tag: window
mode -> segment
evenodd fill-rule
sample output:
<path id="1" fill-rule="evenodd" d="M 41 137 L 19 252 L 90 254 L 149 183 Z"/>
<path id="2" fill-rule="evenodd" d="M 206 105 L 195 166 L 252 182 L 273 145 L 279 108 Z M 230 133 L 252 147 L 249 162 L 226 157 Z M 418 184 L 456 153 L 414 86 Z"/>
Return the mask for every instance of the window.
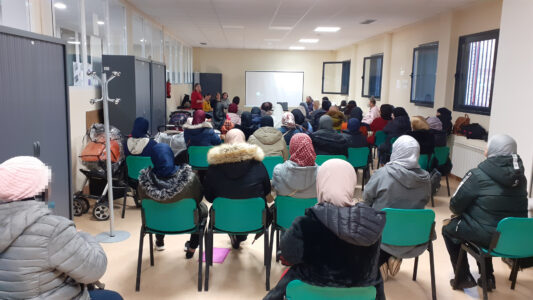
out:
<path id="1" fill-rule="evenodd" d="M 411 102 L 417 105 L 428 106 L 433 107 L 434 103 L 435 88 L 438 53 L 438 42 L 422 45 L 414 49 L 413 54 L 413 62 L 411 78 L 412 78 L 411 85 Z"/>
<path id="2" fill-rule="evenodd" d="M 107 2 L 106 0 L 93 0 L 91 1 L 85 1 L 85 21 L 86 25 L 85 29 L 86 33 L 87 49 L 87 61 L 86 70 L 95 71 L 99 77 L 102 72 L 102 56 L 104 48 L 104 43 L 107 43 L 105 20 L 106 20 L 105 13 Z M 94 78 L 87 76 L 87 85 L 91 86 L 100 84 Z"/>
<path id="3" fill-rule="evenodd" d="M 492 95 L 497 53 L 499 30 L 489 31 L 460 37 L 459 44 L 457 66 L 455 77 L 454 110 L 458 111 L 490 115 Z"/>
<path id="4" fill-rule="evenodd" d="M 374 97 L 379 99 L 381 95 L 382 72 L 383 62 L 383 54 L 373 55 L 373 56 L 364 58 L 363 73 L 362 79 L 363 83 L 362 93 L 362 97 Z"/>
<path id="5" fill-rule="evenodd" d="M 79 86 L 83 85 L 85 74 L 82 61 L 82 39 L 81 12 L 80 0 L 75 0 L 63 1 L 53 0 L 53 12 L 54 36 L 67 42 L 66 52 L 67 58 L 67 80 L 69 85 Z"/>
<path id="6" fill-rule="evenodd" d="M 105 51 L 106 54 L 119 55 L 127 55 L 127 41 L 126 18 L 126 14 L 125 7 L 121 4 L 119 0 L 109 0 L 109 32 L 110 36 L 108 40 L 108 46 L 107 51 Z"/>
<path id="7" fill-rule="evenodd" d="M 155 61 L 161 62 L 163 61 L 162 54 L 163 33 L 160 29 L 154 28 L 152 30 L 152 57 L 151 59 Z"/>
<path id="8" fill-rule="evenodd" d="M 28 0 L 0 0 L 0 25 L 11 27 L 23 30 L 30 31 L 30 12 Z"/>
<path id="9" fill-rule="evenodd" d="M 351 61 L 345 61 L 343 62 L 323 62 L 322 87 L 322 94 L 348 94 L 349 88 L 350 69 Z"/>

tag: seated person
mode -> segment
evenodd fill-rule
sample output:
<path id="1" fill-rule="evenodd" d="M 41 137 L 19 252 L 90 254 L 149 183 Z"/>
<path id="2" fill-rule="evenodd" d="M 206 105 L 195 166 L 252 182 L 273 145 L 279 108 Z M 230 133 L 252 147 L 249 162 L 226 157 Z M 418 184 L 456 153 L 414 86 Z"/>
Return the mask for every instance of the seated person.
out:
<path id="1" fill-rule="evenodd" d="M 259 146 L 262 149 L 265 156 L 282 156 L 284 160 L 288 160 L 288 154 L 287 145 L 283 136 L 281 132 L 277 129 L 273 127 L 274 123 L 272 117 L 267 115 L 261 118 L 261 127 L 254 132 L 248 139 L 248 143 Z"/>
<path id="2" fill-rule="evenodd" d="M 425 154 L 429 156 L 433 154 L 435 146 L 434 135 L 430 132 L 428 124 L 423 117 L 419 116 L 415 116 L 411 118 L 411 122 L 412 130 L 407 132 L 406 134 L 416 139 L 419 144 L 420 148 L 420 153 L 421 155 Z"/>
<path id="3" fill-rule="evenodd" d="M 218 130 L 221 130 L 227 118 L 223 102 L 217 101 L 214 108 L 212 119 L 213 127 Z"/>
<path id="4" fill-rule="evenodd" d="M 339 111 L 344 112 L 347 106 L 347 102 L 346 100 L 342 100 L 339 107 Z"/>
<path id="5" fill-rule="evenodd" d="M 286 112 L 283 114 L 282 121 L 282 125 L 280 129 L 279 129 L 283 136 L 287 146 L 289 144 L 292 137 L 293 136 L 298 133 L 302 133 L 302 131 L 301 127 L 297 126 L 296 124 L 294 115 L 290 112 Z"/>
<path id="6" fill-rule="evenodd" d="M 517 145 L 514 139 L 507 135 L 495 135 L 489 141 L 484 155 L 488 158 L 466 174 L 450 202 L 450 209 L 454 215 L 450 222 L 442 228 L 442 232 L 452 265 L 455 270 L 462 241 L 471 242 L 483 248 L 488 248 L 500 220 L 509 217 L 528 217 L 527 181 L 524 172 L 524 167 L 521 159 L 517 152 Z M 465 258 L 462 262 L 460 269 L 456 271 L 457 276 L 449 282 L 454 289 L 462 289 L 474 287 L 476 283 L 469 270 L 468 260 Z M 489 257 L 486 261 L 486 270 L 489 288 L 495 289 L 495 279 L 493 273 L 492 261 Z M 481 286 L 481 280 L 478 280 L 477 284 Z"/>
<path id="7" fill-rule="evenodd" d="M 270 102 L 263 102 L 261 106 L 261 117 L 266 116 L 271 116 L 273 113 L 273 104 Z"/>
<path id="8" fill-rule="evenodd" d="M 214 109 L 212 109 L 211 100 L 211 94 L 207 93 L 209 94 L 204 95 L 203 103 L 202 108 L 203 111 L 206 112 L 210 112 Z"/>
<path id="9" fill-rule="evenodd" d="M 244 139 L 244 134 L 238 129 L 232 129 L 227 134 L 226 139 L 226 143 L 213 148 L 208 153 L 208 161 L 209 165 L 205 180 L 204 191 L 206 200 L 211 203 L 218 197 L 222 197 L 232 199 L 245 199 L 259 197 L 265 199 L 265 206 L 267 209 L 266 200 L 272 190 L 268 173 L 262 162 L 264 157 L 264 153 L 262 149 L 255 145 L 247 144 Z M 230 235 L 233 249 L 238 249 L 241 242 L 246 240 L 247 236 L 243 235 Z"/>
<path id="10" fill-rule="evenodd" d="M 333 129 L 338 131 L 341 130 L 342 123 L 345 121 L 345 115 L 341 112 L 337 106 L 332 106 L 326 114 L 327 115 L 331 117 L 333 124 Z"/>
<path id="11" fill-rule="evenodd" d="M 354 199 L 354 192 L 357 181 L 357 177 L 353 167 L 347 162 L 336 158 L 325 162 L 319 169 L 316 181 L 318 200 L 318 204 L 306 211 L 305 216 L 297 217 L 289 229 L 282 235 L 280 243 L 282 261 L 291 266 L 275 287 L 266 296 L 263 300 L 280 300 L 284 299 L 286 288 L 290 281 L 298 279 L 310 284 L 318 286 L 347 287 L 354 287 L 375 286 L 377 291 L 377 299 L 385 299 L 383 283 L 378 270 L 379 251 L 382 231 L 385 225 L 385 213 L 373 209 L 362 203 L 357 203 Z"/>
<path id="12" fill-rule="evenodd" d="M 251 111 L 250 112 L 252 116 L 252 121 L 254 125 L 258 128 L 260 127 L 261 115 L 261 109 L 258 107 L 252 107 Z"/>
<path id="13" fill-rule="evenodd" d="M 317 131 L 319 128 L 319 122 L 320 118 L 328 112 L 331 106 L 331 102 L 328 100 L 323 100 L 321 106 L 321 108 L 314 110 L 311 115 L 311 121 L 313 129 L 313 131 Z M 327 97 L 323 97 L 325 98 L 327 99 Z"/>
<path id="14" fill-rule="evenodd" d="M 125 156 L 133 155 L 136 156 L 144 156 L 148 157 L 151 156 L 153 146 L 158 143 L 148 137 L 149 121 L 142 117 L 138 117 L 134 122 L 133 128 L 131 133 L 131 137 L 126 140 L 124 147 L 124 152 Z"/>
<path id="15" fill-rule="evenodd" d="M 98 242 L 89 234 L 77 230 L 73 222 L 63 217 L 52 214 L 43 200 L 47 197 L 49 185 L 52 179 L 52 170 L 35 157 L 25 156 L 17 156 L 0 164 L 0 299 L 78 299 L 83 300 L 122 299 L 116 292 L 102 290 L 88 290 L 86 285 L 97 282 L 105 273 L 107 265 L 106 254 Z"/>
<path id="16" fill-rule="evenodd" d="M 350 148 L 355 148 L 368 147 L 367 140 L 365 136 L 360 132 L 360 124 L 361 124 L 359 120 L 355 118 L 350 118 L 348 122 L 347 130 L 342 133 L 347 142 L 347 146 Z"/>
<path id="17" fill-rule="evenodd" d="M 437 110 L 437 112 L 436 116 L 438 117 L 442 124 L 442 129 L 447 135 L 451 134 L 453 129 L 452 118 L 452 112 L 448 109 L 444 107 L 442 107 Z"/>
<path id="18" fill-rule="evenodd" d="M 376 105 L 376 101 L 373 95 L 369 101 L 369 112 L 365 115 L 361 121 L 365 126 L 367 126 L 371 125 L 374 120 L 380 116 L 379 108 Z"/>
<path id="19" fill-rule="evenodd" d="M 443 129 L 442 122 L 436 117 L 430 117 L 426 119 L 430 129 L 430 132 L 433 134 L 434 138 L 435 147 L 442 147 L 447 146 L 447 137 L 446 132 L 443 131 Z"/>
<path id="20" fill-rule="evenodd" d="M 237 109 L 239 107 L 240 101 L 240 97 L 236 96 L 232 98 L 232 104 L 233 104 L 237 105 Z M 238 109 L 237 114 L 240 116 L 242 113 L 243 112 L 239 109 Z M 229 109 L 229 106 L 228 107 Z"/>
<path id="21" fill-rule="evenodd" d="M 290 112 L 293 114 L 295 121 L 297 127 L 299 127 L 301 132 L 309 134 L 313 132 L 311 124 L 307 121 L 305 116 L 301 110 L 299 109 L 295 109 Z"/>
<path id="22" fill-rule="evenodd" d="M 246 111 L 241 114 L 241 123 L 240 125 L 236 125 L 235 128 L 237 128 L 241 130 L 245 135 L 246 141 L 259 127 L 255 126 L 253 122 L 253 118 L 251 113 Z"/>
<path id="23" fill-rule="evenodd" d="M 297 133 L 292 138 L 290 142 L 290 159 L 281 164 L 275 166 L 272 177 L 272 186 L 277 195 L 294 197 L 295 198 L 316 198 L 316 179 L 318 167 L 315 162 L 316 156 L 310 137 L 302 133 Z"/>
<path id="24" fill-rule="evenodd" d="M 375 144 L 375 136 L 376 132 L 381 131 L 383 130 L 390 120 L 392 120 L 392 116 L 393 106 L 388 104 L 383 104 L 380 108 L 380 117 L 375 118 L 370 125 L 370 129 L 373 133 L 374 134 L 368 136 L 367 141 L 370 144 Z"/>
<path id="25" fill-rule="evenodd" d="M 215 133 L 211 124 L 205 120 L 206 116 L 205 112 L 201 110 L 196 110 L 193 115 L 192 122 L 191 124 L 187 123 L 183 125 L 184 131 L 184 137 L 187 147 L 192 146 L 208 146 L 217 145 L 221 144 L 221 140 L 219 136 Z"/>
<path id="26" fill-rule="evenodd" d="M 432 197 L 430 193 L 431 187 L 430 176 L 428 172 L 420 168 L 418 163 L 420 147 L 417 141 L 410 136 L 402 135 L 393 145 L 390 160 L 385 166 L 375 171 L 366 185 L 363 194 L 363 201 L 377 210 L 385 208 L 414 209 L 423 209 Z M 392 246 L 382 243 L 380 259 L 381 273 L 385 280 L 388 275 L 395 276 L 399 271 L 402 258 L 412 258 L 417 256 L 422 253 L 427 249 L 427 245 L 412 246 Z"/>
<path id="27" fill-rule="evenodd" d="M 318 155 L 343 155 L 347 156 L 347 151 L 348 145 L 346 139 L 340 134 L 333 129 L 332 125 L 332 121 L 331 117 L 325 115 L 320 118 L 319 129 L 311 134 L 311 138 L 314 146 L 315 152 Z"/>
<path id="28" fill-rule="evenodd" d="M 379 163 L 384 164 L 389 161 L 392 145 L 392 139 L 397 138 L 404 134 L 411 129 L 410 119 L 407 113 L 403 107 L 396 107 L 393 111 L 392 116 L 392 120 L 384 127 L 383 131 L 386 135 L 385 142 L 380 145 L 378 149 L 379 155 Z"/>
<path id="29" fill-rule="evenodd" d="M 228 114 L 227 114 L 230 118 L 231 122 L 235 125 L 240 125 L 241 123 L 241 118 L 239 113 L 238 115 L 238 105 L 234 103 L 230 104 L 229 105 L 228 110 Z"/>
<path id="30" fill-rule="evenodd" d="M 200 222 L 205 225 L 208 211 L 207 206 L 201 202 L 203 197 L 202 188 L 200 181 L 189 164 L 183 163 L 179 165 L 174 165 L 174 155 L 169 145 L 161 143 L 155 146 L 151 159 L 154 166 L 141 171 L 139 178 L 139 185 L 138 190 L 140 199 L 151 199 L 158 202 L 165 203 L 173 203 L 184 199 L 191 198 L 195 200 L 200 213 Z M 199 243 L 199 234 L 191 234 L 190 240 L 185 244 L 186 259 L 192 258 Z M 164 251 L 164 235 L 160 234 L 156 234 L 155 250 Z"/>

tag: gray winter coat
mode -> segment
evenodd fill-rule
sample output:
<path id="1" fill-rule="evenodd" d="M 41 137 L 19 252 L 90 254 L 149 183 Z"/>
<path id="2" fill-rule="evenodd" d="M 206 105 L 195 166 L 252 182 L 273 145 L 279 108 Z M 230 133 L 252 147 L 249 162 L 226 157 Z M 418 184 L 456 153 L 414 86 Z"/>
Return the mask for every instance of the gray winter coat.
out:
<path id="1" fill-rule="evenodd" d="M 106 270 L 107 262 L 105 252 L 97 242 L 87 233 L 77 232 L 73 222 L 63 217 L 53 215 L 43 202 L 30 200 L 4 203 L 0 203 L 0 299 L 77 299 L 89 300 L 88 290 L 81 285 L 95 282 L 103 276 Z"/>
<path id="2" fill-rule="evenodd" d="M 385 208 L 416 209 L 423 209 L 429 201 L 431 196 L 430 192 L 431 188 L 430 177 L 428 172 L 419 168 L 413 169 L 407 169 L 401 166 L 394 164 L 386 164 L 385 166 L 377 170 L 371 177 L 369 181 L 365 186 L 363 197 L 363 201 L 377 210 Z M 427 248 L 425 244 L 413 247 L 403 247 L 386 245 L 382 243 L 381 248 L 388 253 L 396 257 L 403 258 L 415 257 L 420 254 Z"/>
<path id="3" fill-rule="evenodd" d="M 296 198 L 317 198 L 316 182 L 316 178 L 319 166 L 315 164 L 315 166 L 302 167 L 293 161 L 287 160 L 282 164 L 278 164 L 274 169 L 272 179 L 272 186 L 278 195 L 285 196 L 290 196 Z"/>

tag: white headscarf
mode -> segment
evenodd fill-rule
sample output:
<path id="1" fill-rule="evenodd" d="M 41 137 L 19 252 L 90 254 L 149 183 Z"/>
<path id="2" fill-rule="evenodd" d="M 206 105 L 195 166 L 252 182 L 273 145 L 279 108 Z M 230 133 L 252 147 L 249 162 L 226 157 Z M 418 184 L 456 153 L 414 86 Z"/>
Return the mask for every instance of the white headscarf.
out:
<path id="1" fill-rule="evenodd" d="M 273 111 L 272 116 L 274 123 L 274 128 L 281 128 L 282 126 L 282 120 L 284 112 L 281 104 L 275 104 Z"/>
<path id="2" fill-rule="evenodd" d="M 417 141 L 413 137 L 406 135 L 402 135 L 396 140 L 392 146 L 392 151 L 389 164 L 394 164 L 399 165 L 407 169 L 411 169 L 420 168 L 418 163 L 420 152 L 420 147 Z"/>
<path id="3" fill-rule="evenodd" d="M 357 176 L 352 166 L 346 161 L 338 159 L 332 159 L 328 160 L 320 166 L 316 180 L 318 203 L 330 203 L 338 207 L 346 207 L 355 205 L 355 202 L 353 198 L 354 190 L 357 183 Z"/>
<path id="4" fill-rule="evenodd" d="M 487 157 L 505 156 L 509 156 L 517 153 L 517 144 L 515 140 L 511 136 L 504 134 L 498 134 L 500 135 L 495 135 L 488 141 Z"/>

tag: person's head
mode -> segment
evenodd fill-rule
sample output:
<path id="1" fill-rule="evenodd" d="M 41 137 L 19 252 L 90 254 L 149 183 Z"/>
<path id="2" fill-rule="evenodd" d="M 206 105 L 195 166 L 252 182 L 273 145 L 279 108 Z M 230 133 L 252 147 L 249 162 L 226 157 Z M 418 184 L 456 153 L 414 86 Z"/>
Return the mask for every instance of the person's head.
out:
<path id="1" fill-rule="evenodd" d="M 311 96 L 307 96 L 306 99 L 306 103 L 313 103 L 314 102 Z"/>
<path id="2" fill-rule="evenodd" d="M 206 117 L 206 113 L 202 110 L 196 110 L 193 114 L 193 116 L 192 125 L 196 125 L 205 122 Z"/>
<path id="3" fill-rule="evenodd" d="M 254 115 L 260 115 L 261 113 L 261 109 L 258 107 L 253 107 L 251 110 L 251 114 Z"/>
<path id="4" fill-rule="evenodd" d="M 228 108 L 228 112 L 231 113 L 237 113 L 238 111 L 238 105 L 234 103 L 231 103 Z"/>
<path id="5" fill-rule="evenodd" d="M 402 116 L 408 116 L 408 115 L 406 111 L 403 107 L 397 107 L 393 109 L 392 116 L 393 119 Z"/>
<path id="6" fill-rule="evenodd" d="M 439 119 L 438 117 L 434 116 L 430 117 L 429 116 L 426 120 L 429 126 L 429 128 L 438 131 L 442 131 L 443 129 L 442 123 Z"/>
<path id="7" fill-rule="evenodd" d="M 228 99 L 228 93 L 227 92 L 223 92 L 222 95 L 222 99 L 224 100 Z"/>
<path id="8" fill-rule="evenodd" d="M 331 102 L 328 100 L 323 100 L 322 104 L 321 106 L 323 110 L 327 112 L 327 110 L 328 112 L 331 106 Z"/>
<path id="9" fill-rule="evenodd" d="M 300 110 L 304 116 L 309 116 L 309 112 L 308 108 L 306 104 L 302 102 L 298 107 L 298 110 Z"/>
<path id="10" fill-rule="evenodd" d="M 174 164 L 174 155 L 169 145 L 165 143 L 157 143 L 153 148 L 151 156 L 151 160 L 153 165 L 153 171 L 156 176 L 163 178 L 168 178 L 175 174 L 178 171 L 179 167 Z"/>
<path id="11" fill-rule="evenodd" d="M 375 107 L 376 103 L 376 101 L 374 97 L 375 96 L 372 96 L 369 101 L 369 107 L 371 108 Z"/>
<path id="12" fill-rule="evenodd" d="M 509 156 L 517 153 L 517 144 L 515 140 L 511 136 L 504 134 L 498 134 L 490 138 L 488 144 L 487 148 L 484 155 L 488 158 L 500 156 Z"/>
<path id="13" fill-rule="evenodd" d="M 293 114 L 295 122 L 298 125 L 303 125 L 305 121 L 305 117 L 301 109 L 294 109 L 290 112 Z"/>
<path id="14" fill-rule="evenodd" d="M 442 107 L 438 109 L 437 110 L 436 116 L 448 117 L 451 118 L 451 111 L 445 107 Z"/>
<path id="15" fill-rule="evenodd" d="M 252 114 L 249 112 L 246 111 L 241 114 L 241 126 L 246 127 L 250 127 L 252 124 Z"/>
<path id="16" fill-rule="evenodd" d="M 236 96 L 232 99 L 232 103 L 236 104 L 237 105 L 241 104 L 240 103 L 240 97 Z M 226 94 L 227 96 L 227 93 Z"/>
<path id="17" fill-rule="evenodd" d="M 335 105 L 334 105 L 330 107 L 328 111 L 329 112 L 339 112 L 339 108 Z"/>
<path id="18" fill-rule="evenodd" d="M 419 143 L 412 137 L 407 135 L 402 135 L 396 140 L 392 146 L 392 150 L 389 164 L 394 164 L 399 165 L 407 169 L 412 169 L 419 168 L 418 159 L 419 159 L 420 149 Z"/>
<path id="19" fill-rule="evenodd" d="M 261 106 L 261 110 L 266 111 L 264 112 L 269 112 L 273 110 L 273 106 L 271 102 L 263 102 Z"/>
<path id="20" fill-rule="evenodd" d="M 139 117 L 135 119 L 132 130 L 131 135 L 134 138 L 139 138 L 146 137 L 148 132 L 149 126 L 149 121 L 143 117 Z"/>
<path id="21" fill-rule="evenodd" d="M 322 99 L 322 101 L 330 101 L 328 97 L 326 96 L 325 95 Z"/>
<path id="22" fill-rule="evenodd" d="M 217 101 L 221 101 L 221 96 L 220 92 L 217 92 L 215 98 Z"/>
<path id="23" fill-rule="evenodd" d="M 320 107 L 320 101 L 316 100 L 314 101 L 313 102 L 313 109 L 316 110 Z"/>
<path id="24" fill-rule="evenodd" d="M 319 122 L 319 129 L 327 129 L 332 130 L 333 128 L 333 122 L 331 117 L 327 115 L 324 115 L 320 117 Z"/>
<path id="25" fill-rule="evenodd" d="M 413 131 L 425 130 L 429 130 L 429 125 L 423 117 L 419 116 L 413 116 L 411 119 L 411 126 Z"/>
<path id="26" fill-rule="evenodd" d="M 385 120 L 391 120 L 392 118 L 393 106 L 389 104 L 382 104 L 380 108 L 380 112 L 381 118 L 383 118 Z"/>
<path id="27" fill-rule="evenodd" d="M 321 165 L 318 171 L 316 182 L 318 203 L 330 203 L 338 207 L 347 207 L 355 205 L 356 201 L 353 198 L 355 189 L 357 182 L 357 176 L 354 169 L 350 163 L 340 159 L 330 159 Z"/>
<path id="28" fill-rule="evenodd" d="M 210 101 L 211 99 L 211 95 L 212 94 L 208 93 L 204 95 L 204 99 L 207 101 Z"/>
<path id="29" fill-rule="evenodd" d="M 200 92 L 201 94 L 202 88 L 201 90 L 201 85 L 198 83 L 197 82 L 194 86 L 194 90 L 197 92 Z"/>
<path id="30" fill-rule="evenodd" d="M 282 126 L 287 128 L 292 129 L 296 127 L 295 119 L 293 114 L 290 112 L 285 112 L 282 117 Z"/>
<path id="31" fill-rule="evenodd" d="M 296 133 L 291 139 L 289 144 L 290 160 L 302 167 L 311 166 L 315 166 L 316 155 L 311 139 L 307 134 L 301 133 Z"/>
<path id="32" fill-rule="evenodd" d="M 274 122 L 272 117 L 268 115 L 261 117 L 260 122 L 260 126 L 263 127 L 272 127 L 274 126 Z"/>
<path id="33" fill-rule="evenodd" d="M 18 156 L 7 160 L 0 164 L 0 202 L 6 202 L 17 201 L 25 199 L 29 199 L 42 194 L 46 191 L 51 181 L 52 175 L 51 169 L 38 159 L 31 156 Z"/>
<path id="34" fill-rule="evenodd" d="M 348 102 L 348 106 L 357 107 L 357 104 L 355 100 L 351 100 Z"/>
<path id="35" fill-rule="evenodd" d="M 342 107 L 346 107 L 347 105 L 347 101 L 346 100 L 342 100 L 340 106 Z"/>
<path id="36" fill-rule="evenodd" d="M 246 139 L 244 134 L 240 129 L 234 128 L 226 132 L 225 143 L 229 144 L 244 143 L 246 142 Z"/>
<path id="37" fill-rule="evenodd" d="M 350 111 L 349 119 L 350 118 L 356 118 L 360 120 L 362 120 L 363 116 L 362 110 L 358 107 L 353 107 Z"/>
<path id="38" fill-rule="evenodd" d="M 360 126 L 360 120 L 356 118 L 352 118 L 348 120 L 347 128 L 349 132 L 354 133 L 355 133 L 359 132 Z"/>

